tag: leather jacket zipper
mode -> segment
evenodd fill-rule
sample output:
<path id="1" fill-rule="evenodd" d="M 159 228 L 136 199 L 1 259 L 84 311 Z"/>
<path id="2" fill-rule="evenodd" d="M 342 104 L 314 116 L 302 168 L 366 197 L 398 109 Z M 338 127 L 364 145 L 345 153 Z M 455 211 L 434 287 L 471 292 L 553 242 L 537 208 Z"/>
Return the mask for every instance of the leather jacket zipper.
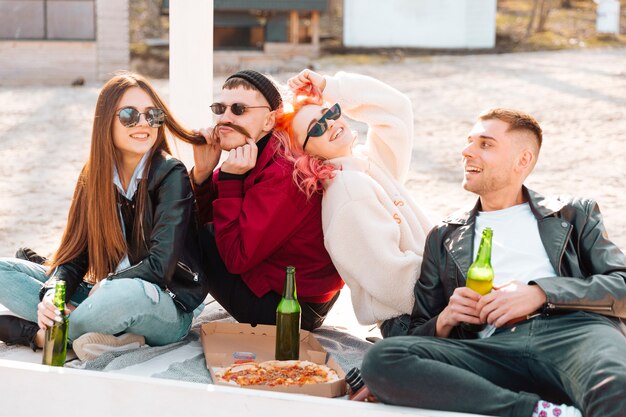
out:
<path id="1" fill-rule="evenodd" d="M 563 257 L 565 252 L 566 246 L 566 244 L 564 244 L 560 252 L 559 257 L 559 262 L 558 267 L 559 271 L 558 271 L 561 276 L 563 275 L 562 269 L 563 261 Z M 570 240 L 569 239 L 571 232 L 572 227 L 569 227 L 567 233 L 566 237 L 564 241 L 566 242 Z"/>
<path id="2" fill-rule="evenodd" d="M 559 308 L 564 309 L 573 309 L 587 311 L 605 311 L 609 312 L 613 310 L 612 306 L 598 306 L 580 305 L 582 304 L 576 305 L 562 305 L 551 303 L 546 304 L 547 309 L 552 310 Z"/>
<path id="3" fill-rule="evenodd" d="M 611 312 L 613 310 L 611 306 L 602 306 L 576 305 L 562 305 L 551 303 L 546 303 L 546 310 L 554 310 L 559 308 L 564 309 L 574 309 L 586 311 Z M 559 255 L 559 273 L 562 274 L 562 270 L 563 258 L 565 251 L 567 245 L 563 245 Z M 570 227 L 567 234 L 565 241 L 568 241 L 571 233 L 571 227 Z"/>
<path id="4" fill-rule="evenodd" d="M 177 261 L 177 267 L 179 267 L 187 273 L 192 275 L 193 282 L 199 282 L 199 277 L 198 279 L 199 273 L 192 271 L 192 269 L 181 261 Z M 186 312 L 190 312 L 189 308 L 181 301 L 177 299 L 177 295 L 169 288 L 166 288 L 165 291 L 172 299 L 177 305 L 179 305 L 182 310 Z"/>
<path id="5" fill-rule="evenodd" d="M 136 264 L 126 268 L 117 272 L 112 272 L 107 275 L 107 279 L 112 279 L 113 275 L 115 275 L 123 273 L 139 266 L 143 263 L 143 260 Z"/>
<path id="6" fill-rule="evenodd" d="M 191 270 L 191 268 L 189 267 L 181 261 L 178 261 L 177 264 L 179 266 L 185 271 L 193 275 L 193 280 L 194 282 L 198 282 L 198 273 Z"/>

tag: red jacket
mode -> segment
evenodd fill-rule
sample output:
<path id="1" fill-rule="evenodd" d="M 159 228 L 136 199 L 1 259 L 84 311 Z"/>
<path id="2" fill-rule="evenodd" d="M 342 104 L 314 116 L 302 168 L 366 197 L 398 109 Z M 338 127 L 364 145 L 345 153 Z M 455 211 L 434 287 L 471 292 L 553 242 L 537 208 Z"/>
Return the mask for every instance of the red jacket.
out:
<path id="1" fill-rule="evenodd" d="M 309 199 L 298 189 L 292 177 L 293 167 L 285 160 L 276 154 L 276 139 L 271 137 L 258 158 L 255 166 L 243 180 L 219 180 L 219 169 L 215 170 L 211 179 L 199 186 L 194 185 L 201 223 L 213 222 L 218 250 L 229 272 L 240 275 L 248 287 L 260 298 L 271 290 L 282 295 L 286 266 L 293 265 L 296 269 L 296 277 L 298 298 L 304 302 L 321 303 L 329 301 L 344 285 L 324 246 L 321 219 L 321 194 L 315 194 Z"/>

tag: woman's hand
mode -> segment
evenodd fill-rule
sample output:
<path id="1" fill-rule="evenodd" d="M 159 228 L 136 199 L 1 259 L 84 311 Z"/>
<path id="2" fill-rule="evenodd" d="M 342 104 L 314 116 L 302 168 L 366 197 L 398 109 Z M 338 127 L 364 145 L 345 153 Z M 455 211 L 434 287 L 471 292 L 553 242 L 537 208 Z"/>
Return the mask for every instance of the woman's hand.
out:
<path id="1" fill-rule="evenodd" d="M 326 86 L 326 79 L 321 75 L 315 72 L 308 69 L 305 69 L 295 76 L 290 78 L 287 82 L 290 89 L 294 91 L 302 89 L 311 86 L 318 88 L 320 92 L 323 92 Z"/>
<path id="2" fill-rule="evenodd" d="M 38 311 L 37 313 L 39 329 L 46 330 L 48 326 L 52 326 L 56 322 L 62 322 L 61 313 L 52 302 L 54 295 L 54 291 L 48 291 L 41 302 L 38 305 Z"/>

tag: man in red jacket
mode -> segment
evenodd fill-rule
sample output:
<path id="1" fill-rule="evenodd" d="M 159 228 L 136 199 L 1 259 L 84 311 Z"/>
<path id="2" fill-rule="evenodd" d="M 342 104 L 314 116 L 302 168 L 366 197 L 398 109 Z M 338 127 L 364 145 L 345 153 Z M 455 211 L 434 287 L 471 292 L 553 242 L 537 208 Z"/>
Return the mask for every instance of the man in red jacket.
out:
<path id="1" fill-rule="evenodd" d="M 206 224 L 202 242 L 207 260 L 207 273 L 211 282 L 210 294 L 239 322 L 262 324 L 275 324 L 275 312 L 282 295 L 286 265 L 296 266 L 297 293 L 302 307 L 302 328 L 312 330 L 320 326 L 338 296 L 343 283 L 324 247 L 321 223 L 321 192 L 308 199 L 295 183 L 292 176 L 293 168 L 282 156 L 273 131 L 277 111 L 283 106 L 280 94 L 270 79 L 255 71 L 245 70 L 232 75 L 226 80 L 221 93 L 221 100 L 210 107 L 219 118 L 214 128 L 201 130 L 209 144 L 194 147 L 195 166 L 192 173 L 201 222 Z M 229 153 L 227 159 L 216 170 L 222 150 Z"/>

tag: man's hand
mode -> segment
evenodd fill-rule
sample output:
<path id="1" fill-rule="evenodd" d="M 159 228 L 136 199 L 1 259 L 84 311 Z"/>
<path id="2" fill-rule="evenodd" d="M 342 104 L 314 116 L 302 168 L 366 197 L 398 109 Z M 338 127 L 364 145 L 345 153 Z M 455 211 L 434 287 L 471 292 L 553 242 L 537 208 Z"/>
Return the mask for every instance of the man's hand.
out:
<path id="1" fill-rule="evenodd" d="M 496 327 L 501 327 L 511 320 L 523 316 L 536 312 L 547 300 L 546 296 L 542 289 L 537 285 L 528 285 L 517 281 L 513 281 L 500 287 L 495 287 L 492 292 L 482 297 L 478 303 L 477 307 L 480 312 L 481 321 L 494 325 Z"/>
<path id="2" fill-rule="evenodd" d="M 485 323 L 480 319 L 479 314 L 478 304 L 481 297 L 478 293 L 466 287 L 457 287 L 451 297 L 448 304 L 439 315 L 436 324 L 436 336 L 441 337 L 448 337 L 452 329 L 462 323 L 479 324 Z"/>
<path id="3" fill-rule="evenodd" d="M 305 69 L 295 76 L 290 78 L 287 82 L 290 89 L 294 91 L 302 89 L 312 85 L 313 86 L 318 88 L 320 92 L 323 92 L 326 86 L 326 79 L 321 75 L 308 69 Z"/>
<path id="4" fill-rule="evenodd" d="M 196 132 L 199 133 L 204 137 L 207 143 L 206 145 L 193 145 L 194 165 L 193 177 L 195 184 L 199 185 L 205 181 L 212 173 L 219 161 L 222 151 L 217 140 L 213 136 L 213 130 L 210 128 L 204 128 Z"/>
<path id="5" fill-rule="evenodd" d="M 222 163 L 221 170 L 222 172 L 239 175 L 244 174 L 253 169 L 256 164 L 258 149 L 254 140 L 250 138 L 246 138 L 246 144 L 231 150 L 227 159 Z"/>

